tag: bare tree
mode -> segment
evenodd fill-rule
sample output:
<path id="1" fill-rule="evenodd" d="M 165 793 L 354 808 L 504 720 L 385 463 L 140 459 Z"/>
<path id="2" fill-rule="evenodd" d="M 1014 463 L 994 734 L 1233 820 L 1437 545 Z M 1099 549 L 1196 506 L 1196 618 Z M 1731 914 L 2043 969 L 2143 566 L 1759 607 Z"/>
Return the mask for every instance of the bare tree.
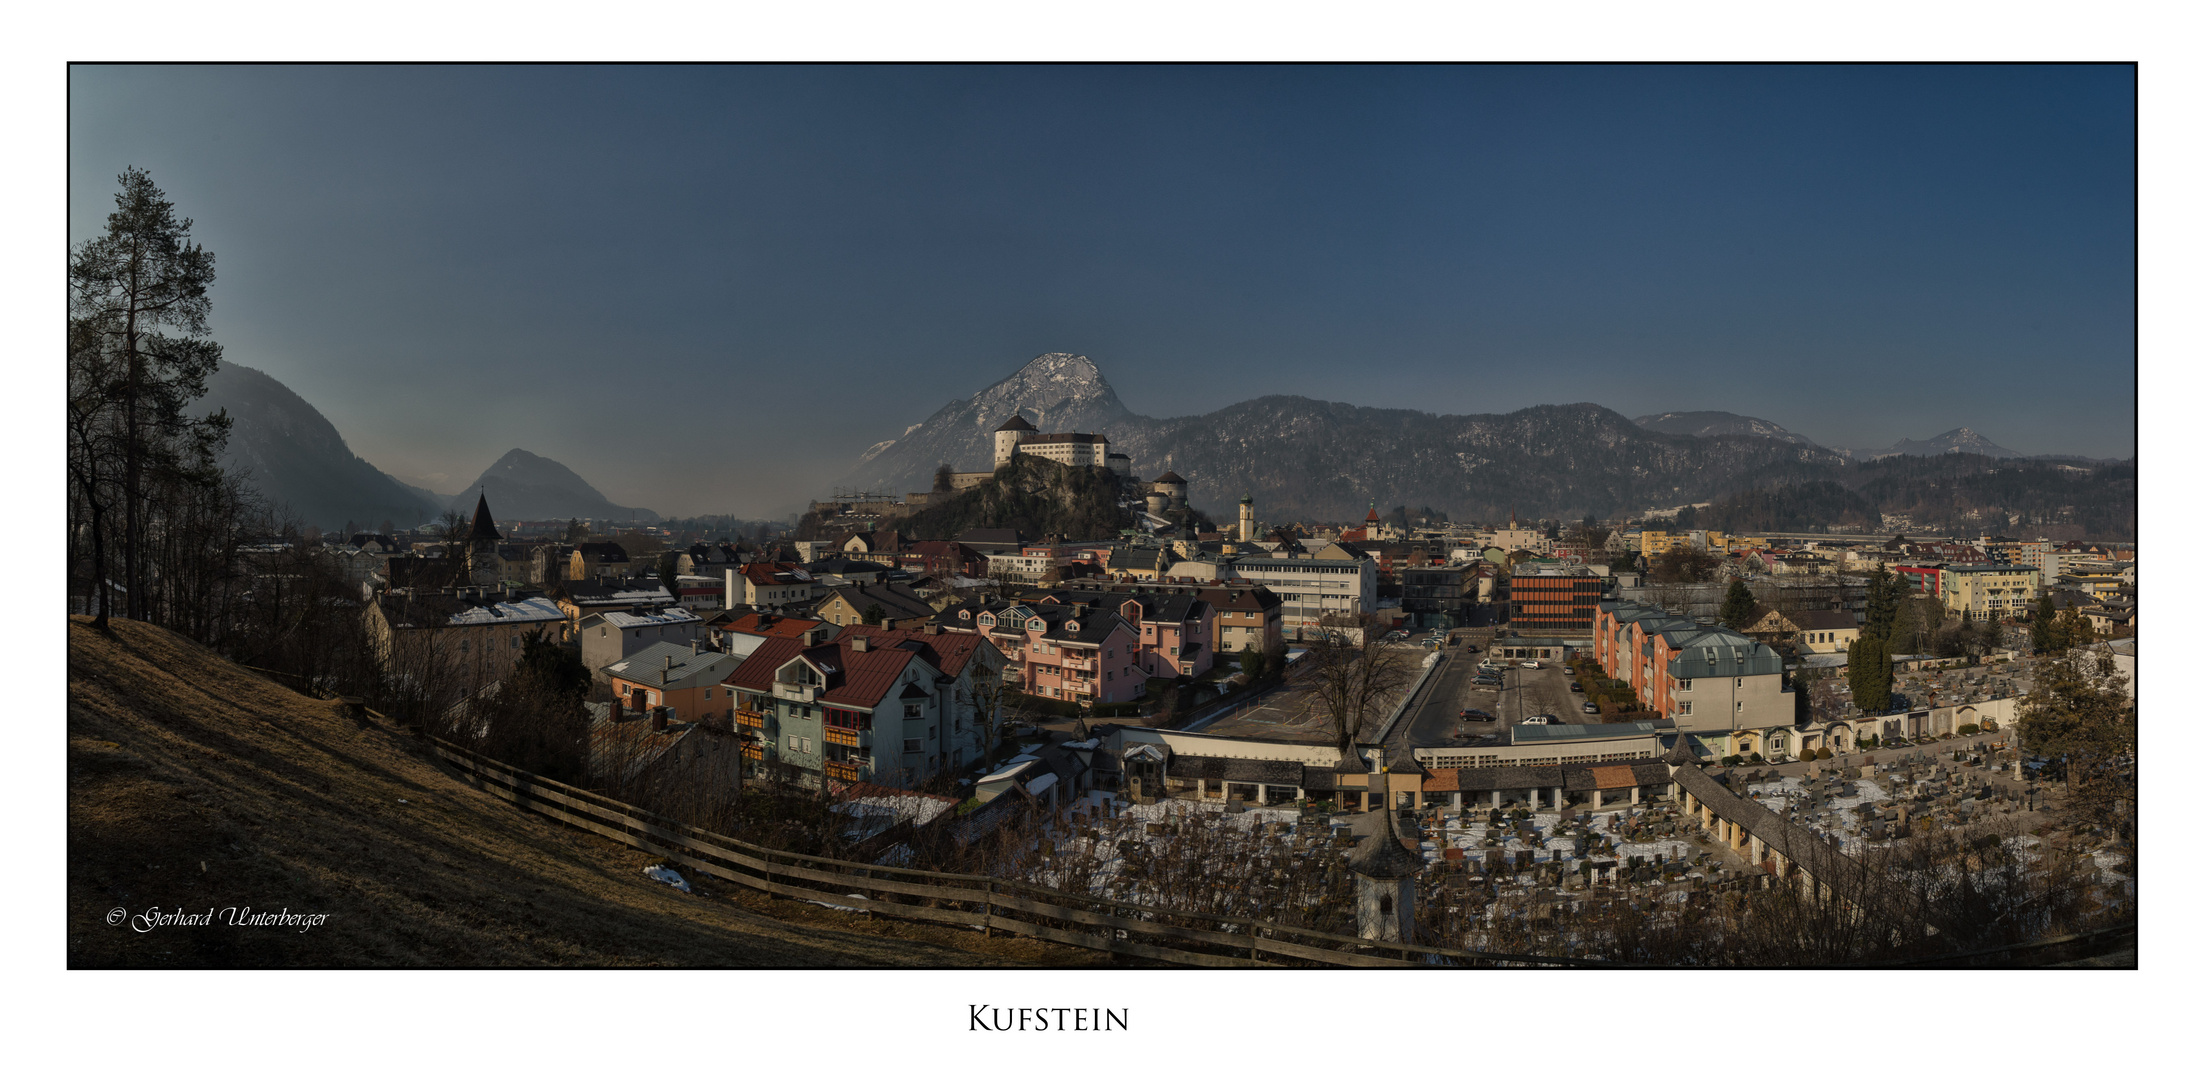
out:
<path id="1" fill-rule="evenodd" d="M 1414 673 L 1413 651 L 1391 647 L 1384 642 L 1384 632 L 1375 619 L 1333 614 L 1321 619 L 1321 638 L 1300 661 L 1293 679 L 1320 703 L 1336 736 L 1337 748 L 1346 754 L 1352 751 L 1362 730 L 1392 707 Z"/>

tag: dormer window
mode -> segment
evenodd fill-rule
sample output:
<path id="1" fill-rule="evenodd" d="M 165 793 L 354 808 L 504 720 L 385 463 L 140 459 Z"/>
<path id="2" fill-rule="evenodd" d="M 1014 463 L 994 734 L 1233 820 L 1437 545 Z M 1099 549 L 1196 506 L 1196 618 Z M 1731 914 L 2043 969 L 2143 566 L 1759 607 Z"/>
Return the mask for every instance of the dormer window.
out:
<path id="1" fill-rule="evenodd" d="M 1065 630 L 1069 632 L 1077 632 L 1080 628 L 1078 621 L 1069 620 L 1065 625 Z"/>

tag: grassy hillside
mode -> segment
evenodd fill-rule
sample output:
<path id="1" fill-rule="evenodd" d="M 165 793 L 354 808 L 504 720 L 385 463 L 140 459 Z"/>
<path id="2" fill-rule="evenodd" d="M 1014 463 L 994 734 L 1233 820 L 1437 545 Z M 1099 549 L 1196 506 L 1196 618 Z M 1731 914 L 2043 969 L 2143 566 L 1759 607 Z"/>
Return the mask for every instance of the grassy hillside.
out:
<path id="1" fill-rule="evenodd" d="M 295 694 L 164 630 L 119 620 L 112 640 L 69 620 L 68 773 L 68 954 L 71 967 L 166 966 L 908 965 L 1089 964 L 1096 955 L 1034 943 L 863 918 L 704 881 L 705 896 L 687 896 L 642 876 L 655 858 L 519 810 L 471 789 L 420 754 L 412 738 L 375 722 L 343 719 L 331 703 Z M 196 911 L 233 906 L 329 914 L 327 924 L 305 931 L 248 927 L 162 927 L 143 933 L 107 924 L 108 911 Z"/>

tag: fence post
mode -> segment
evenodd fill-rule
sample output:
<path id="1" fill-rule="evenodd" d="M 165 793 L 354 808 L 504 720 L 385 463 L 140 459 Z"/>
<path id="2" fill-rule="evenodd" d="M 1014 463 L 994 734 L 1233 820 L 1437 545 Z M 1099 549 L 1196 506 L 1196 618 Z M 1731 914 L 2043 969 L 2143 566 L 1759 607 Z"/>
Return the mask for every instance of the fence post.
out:
<path id="1" fill-rule="evenodd" d="M 993 909 L 993 903 L 995 888 L 995 878 L 990 878 L 987 882 L 985 888 L 985 899 L 982 911 L 982 931 L 985 938 L 992 936 L 990 922 Z"/>

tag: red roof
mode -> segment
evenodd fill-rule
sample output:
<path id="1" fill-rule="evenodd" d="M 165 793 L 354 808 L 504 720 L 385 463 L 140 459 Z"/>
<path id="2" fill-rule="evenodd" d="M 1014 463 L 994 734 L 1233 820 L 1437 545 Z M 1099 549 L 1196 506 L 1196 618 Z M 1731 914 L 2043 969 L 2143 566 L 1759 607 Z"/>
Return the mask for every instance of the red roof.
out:
<path id="1" fill-rule="evenodd" d="M 763 643 L 723 683 L 754 692 L 766 692 L 772 688 L 775 671 L 800 656 L 829 671 L 828 686 L 816 699 L 823 704 L 874 709 L 897 687 L 904 672 L 919 656 L 909 649 L 876 647 L 870 632 L 869 648 L 863 652 L 850 647 L 848 640 L 805 649 L 800 642 L 777 638 Z"/>
<path id="2" fill-rule="evenodd" d="M 841 645 L 857 635 L 868 638 L 870 650 L 893 650 L 913 652 L 947 675 L 958 676 L 986 640 L 977 635 L 950 633 L 929 634 L 923 631 L 889 629 L 867 626 L 845 626 L 833 642 Z"/>
<path id="3" fill-rule="evenodd" d="M 774 638 L 800 639 L 810 630 L 823 625 L 822 621 L 752 612 L 728 622 L 725 626 L 727 630 Z"/>

